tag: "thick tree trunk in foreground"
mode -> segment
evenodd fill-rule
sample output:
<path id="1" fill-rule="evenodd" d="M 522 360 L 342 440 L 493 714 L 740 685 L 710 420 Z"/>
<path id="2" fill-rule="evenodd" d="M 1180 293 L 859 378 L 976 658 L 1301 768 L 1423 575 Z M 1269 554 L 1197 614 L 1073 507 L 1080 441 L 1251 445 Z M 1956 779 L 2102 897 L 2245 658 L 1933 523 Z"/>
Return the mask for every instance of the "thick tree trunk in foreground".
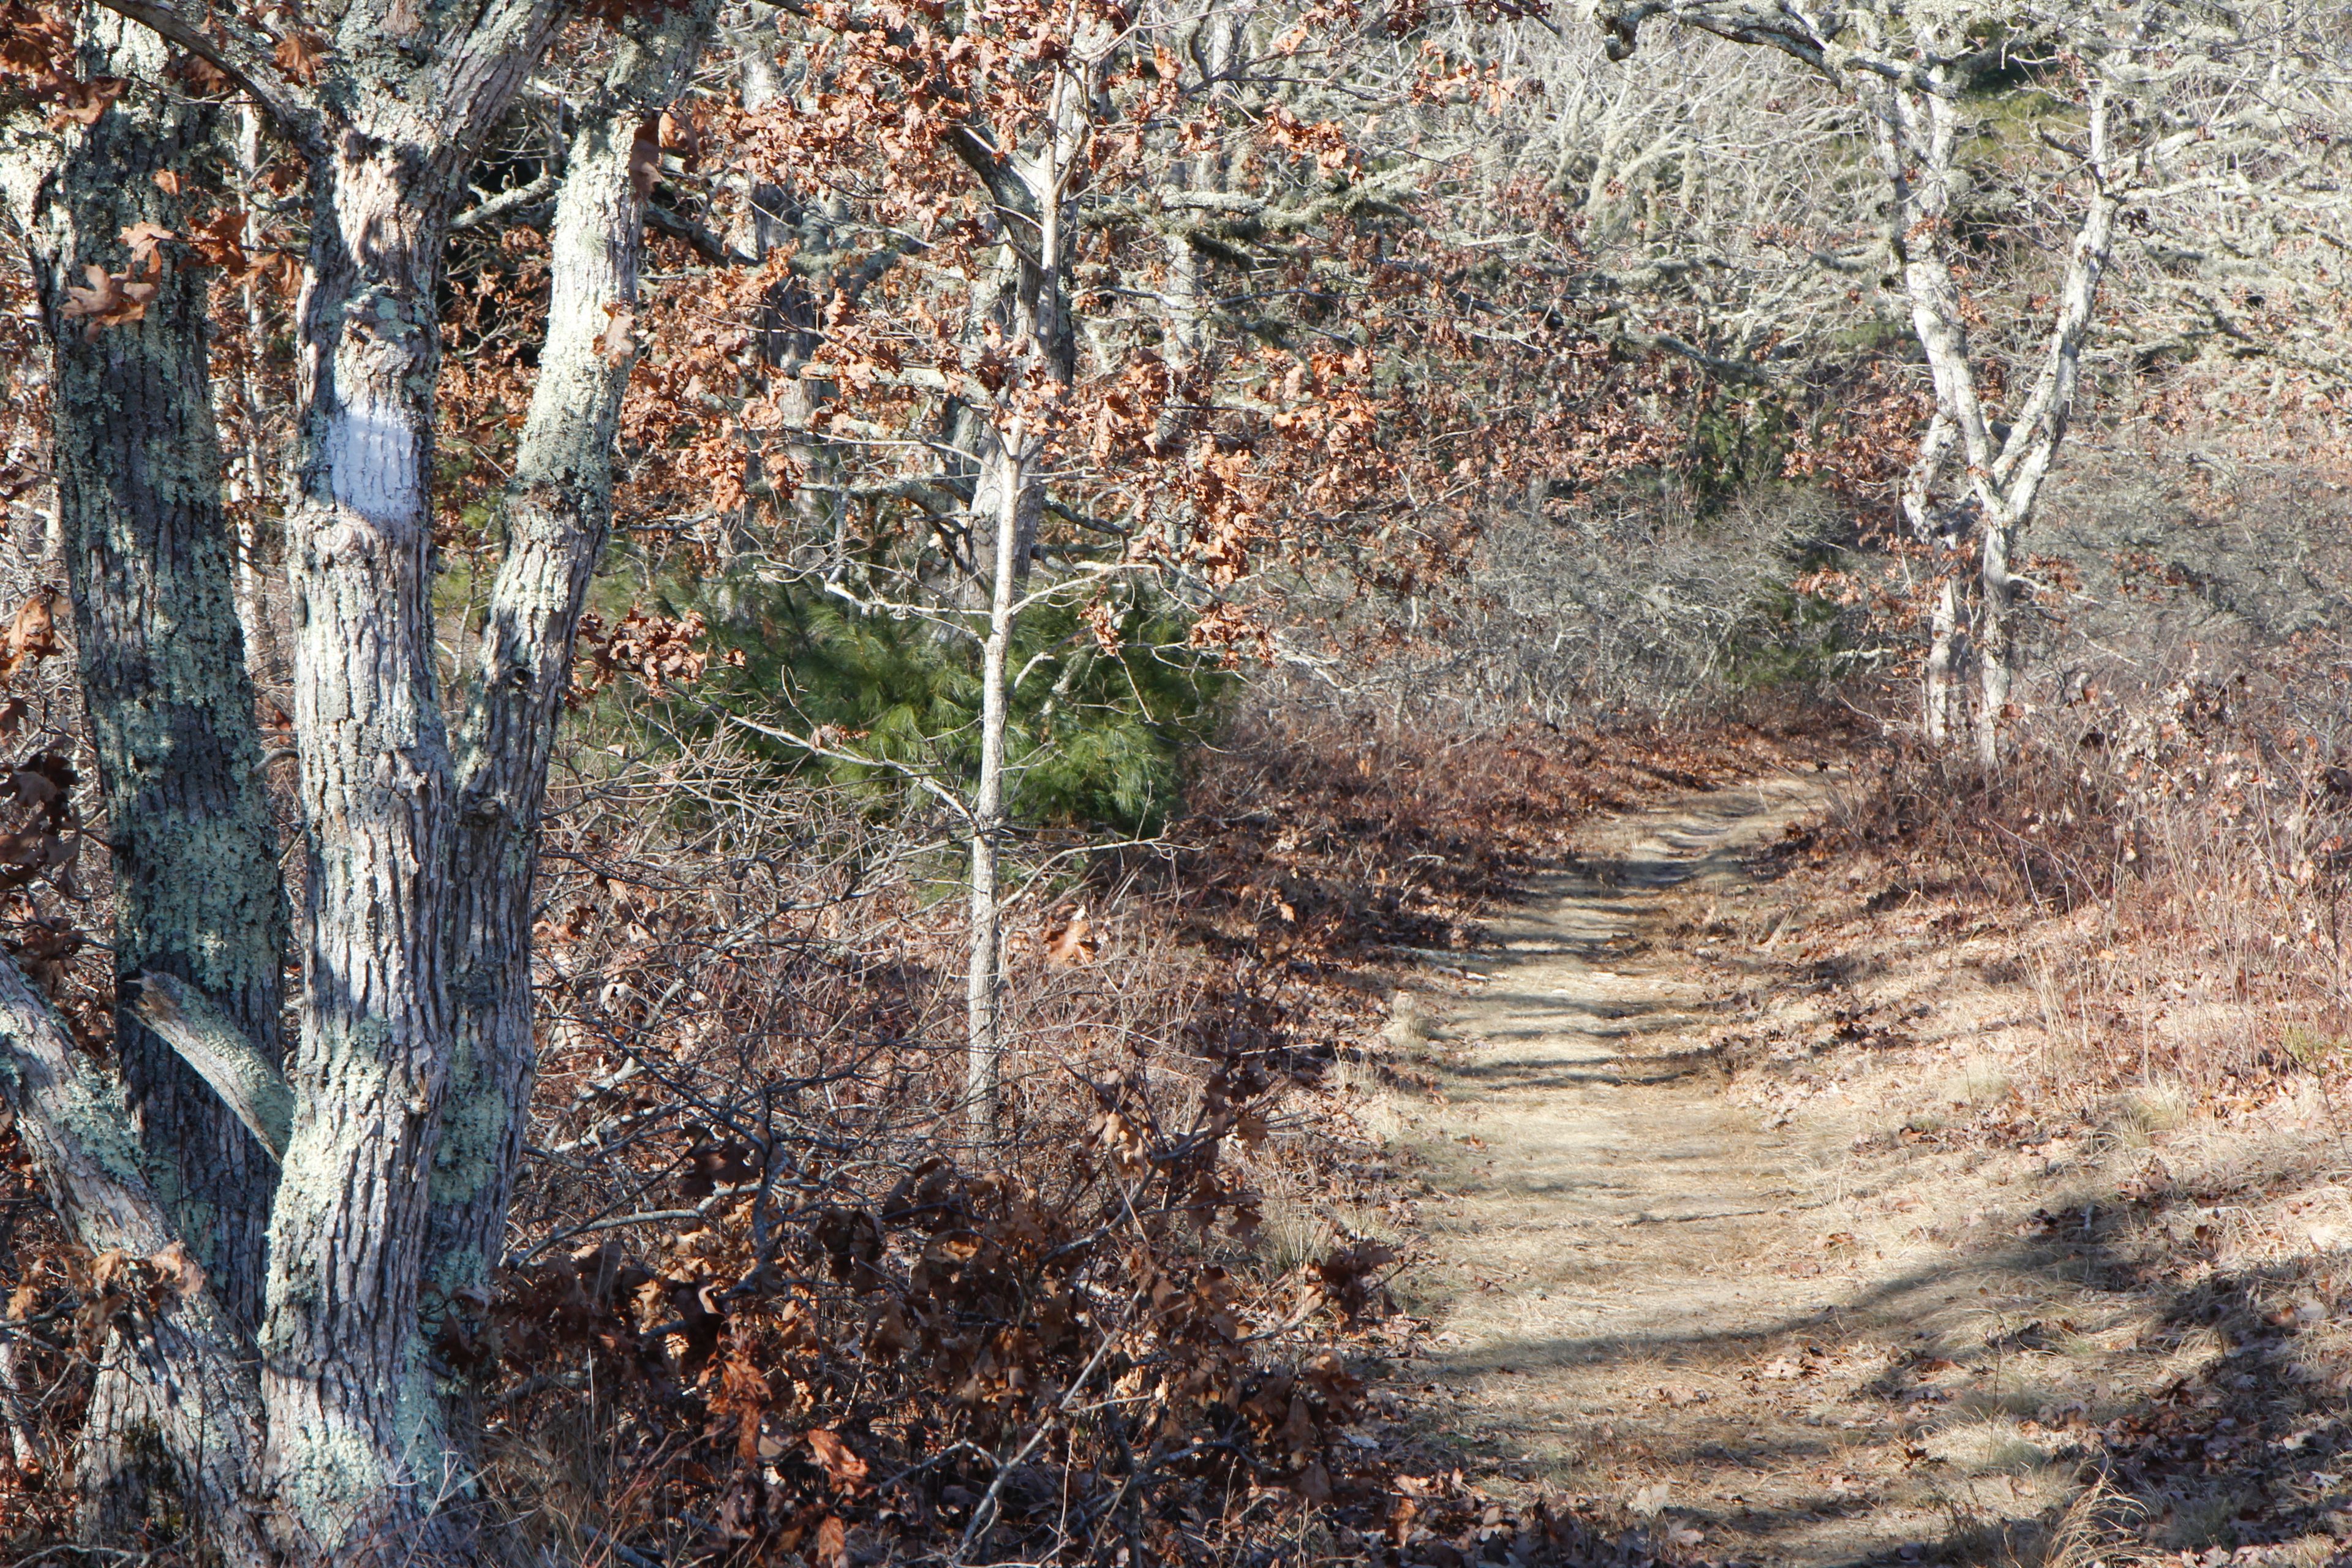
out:
<path id="1" fill-rule="evenodd" d="M 259 1343 L 269 1421 L 267 1479 L 296 1538 L 321 1549 L 405 1550 L 448 1484 L 410 1364 L 431 1152 L 449 1029 L 443 913 L 450 904 L 453 779 L 434 666 L 433 550 L 429 504 L 438 273 L 450 179 L 403 149 L 344 132 L 315 168 L 312 256 L 299 313 L 304 451 L 300 499 L 288 519 L 289 575 L 294 599 L 294 704 L 305 856 L 304 1009 L 288 1071 L 298 1104 L 272 1226 L 268 1310 Z"/>
<path id="2" fill-rule="evenodd" d="M 151 970 L 184 980 L 264 1053 L 277 1052 L 286 933 L 274 828 L 265 798 L 223 514 L 221 461 L 208 389 L 205 276 L 186 265 L 142 269 L 121 237 L 139 224 L 176 229 L 180 214 L 155 175 L 191 167 L 217 132 L 217 110 L 167 94 L 122 101 L 88 128 L 63 119 L 38 132 L 21 126 L 7 156 L 7 196 L 25 236 L 55 360 L 51 439 L 58 526 L 74 607 L 75 647 L 110 832 L 117 981 Z M 129 1535 L 163 1512 L 190 1516 L 233 1555 L 252 1527 L 243 1499 L 258 1408 L 250 1371 L 228 1352 L 262 1316 L 266 1231 L 278 1166 L 203 1079 L 131 1012 L 136 984 L 123 984 L 115 1021 L 122 1108 L 153 1214 L 83 1234 L 91 1246 L 154 1253 L 176 1239 L 211 1289 L 149 1321 L 119 1321 L 94 1384 L 80 1452 L 87 1528 L 98 1539 Z M 100 12 L 87 22 L 86 69 L 127 78 L 161 71 L 166 50 L 147 29 Z M 141 319 L 100 329 L 66 312 L 92 266 L 155 284 Z M 11 969 L 13 1035 L 54 1028 Z"/>
<path id="3" fill-rule="evenodd" d="M 295 717 L 305 864 L 301 1026 L 273 1104 L 293 1106 L 269 1226 L 260 1330 L 249 1342 L 217 1306 L 181 1239 L 183 1223 L 141 1170 L 121 1095 L 16 990 L 0 985 L 0 1052 L 26 1143 L 84 1241 L 154 1259 L 178 1284 L 179 1307 L 121 1326 L 119 1338 L 170 1385 L 141 1408 L 205 1424 L 188 1510 L 234 1561 L 258 1560 L 248 1500 L 266 1503 L 275 1554 L 330 1565 L 474 1553 L 468 1520 L 441 1504 L 471 1479 L 449 1468 L 417 1333 L 417 1295 L 428 1230 L 428 1183 L 451 1047 L 456 779 L 436 686 L 430 499 L 439 279 L 449 197 L 553 30 L 554 0 L 488 0 L 482 7 L 421 16 L 403 0 L 352 0 L 322 38 L 287 18 L 282 37 L 245 15 L 184 12 L 167 0 L 105 1 L 219 68 L 258 102 L 310 163 L 310 258 L 297 322 L 302 463 L 286 532 L 295 624 Z M 157 535 L 94 537 L 83 564 L 97 650 L 142 630 L 123 676 L 171 688 L 179 650 L 121 601 L 152 584 L 155 613 L 190 619 L 198 648 L 236 648 L 225 553 L 203 558 L 201 584 L 164 551 L 128 573 L 107 550 L 158 551 Z M 222 1036 L 197 1052 L 224 1083 L 269 1082 L 268 1062 Z M 207 413 L 200 340 L 150 394 Z M 134 429 L 127 445 L 92 458 L 119 484 L 150 458 Z M 152 62 L 142 61 L 125 103 L 173 99 Z M 153 731 L 133 724 L 121 742 L 125 789 Z M 245 1127 L 208 1096 L 201 1110 L 250 1142 Z M 181 885 L 202 888 L 206 871 L 185 862 L 170 868 Z M 249 741 L 233 783 L 259 788 Z M 258 1103 L 241 1107 L 265 1132 L 283 1123 Z M 251 1421 L 249 1368 L 258 1364 L 260 1421 Z M 98 340 L 131 322 L 114 310 Z"/>
<path id="4" fill-rule="evenodd" d="M 187 166 L 217 130 L 209 106 L 162 99 L 119 105 L 88 130 L 69 125 L 53 142 L 55 163 L 28 190 L 25 219 L 56 358 L 53 460 L 74 605 L 75 646 L 106 805 L 113 864 L 117 976 L 155 969 L 193 982 L 267 1052 L 277 1048 L 286 934 L 274 834 L 264 793 L 222 500 L 222 471 L 206 365 L 205 274 L 187 265 L 167 266 L 142 319 L 93 331 L 62 313 L 89 265 L 133 268 L 119 235 L 141 222 L 176 227 L 178 205 L 153 183 L 156 173 Z M 264 1246 L 277 1165 L 178 1055 L 138 1023 L 126 1005 L 118 1012 L 117 1050 L 157 1193 L 232 1317 L 249 1330 L 261 1317 Z M 103 68 L 125 77 L 163 68 L 165 49 L 146 29 L 101 13 L 93 22 Z"/>

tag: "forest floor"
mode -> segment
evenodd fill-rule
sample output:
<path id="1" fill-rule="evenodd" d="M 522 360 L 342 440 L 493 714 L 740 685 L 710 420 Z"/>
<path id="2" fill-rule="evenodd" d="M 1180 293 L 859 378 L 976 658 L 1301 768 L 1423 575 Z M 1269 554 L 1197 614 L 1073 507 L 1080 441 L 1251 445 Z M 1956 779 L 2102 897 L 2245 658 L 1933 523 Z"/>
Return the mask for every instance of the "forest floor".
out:
<path id="1" fill-rule="evenodd" d="M 2032 978 L 2036 918 L 1873 893 L 1874 868 L 1801 852 L 1838 777 L 1788 774 L 1689 795 L 1591 827 L 1576 863 L 1540 878 L 1489 926 L 1490 944 L 1398 1004 L 1389 1039 L 1435 1087 L 1395 1091 L 1382 1113 L 1422 1177 L 1419 1258 L 1399 1294 L 1428 1328 L 1391 1388 L 1418 1406 L 1420 1431 L 1497 1490 L 1570 1492 L 1626 1506 L 1693 1557 L 1770 1564 L 2155 1563 L 2313 1564 L 2346 1560 L 2345 1387 L 2352 1382 L 2352 1150 L 2317 1088 L 2213 1106 L 2154 1082 L 2085 1116 L 2026 1103 L 2016 1085 L 2066 1025 Z"/>

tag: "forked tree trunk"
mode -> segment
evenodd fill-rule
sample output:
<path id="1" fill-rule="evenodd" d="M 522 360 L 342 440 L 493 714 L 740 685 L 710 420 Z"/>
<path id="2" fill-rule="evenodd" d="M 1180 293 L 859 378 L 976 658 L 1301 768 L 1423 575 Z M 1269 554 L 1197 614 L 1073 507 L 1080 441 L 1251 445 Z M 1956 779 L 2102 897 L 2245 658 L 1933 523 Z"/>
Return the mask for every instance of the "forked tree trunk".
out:
<path id="1" fill-rule="evenodd" d="M 121 1323 L 117 1335 L 160 1394 L 114 1420 L 152 1420 L 189 1479 L 190 1515 L 234 1562 L 258 1560 L 251 1506 L 268 1509 L 273 1553 L 331 1566 L 473 1554 L 467 1521 L 440 1507 L 453 1485 L 416 1338 L 416 1298 L 428 1227 L 428 1179 L 450 1048 L 455 779 L 436 687 L 430 500 L 439 272 L 448 203 L 461 173 L 541 51 L 556 17 L 552 0 L 502 0 L 425 21 L 398 0 L 353 0 L 335 19 L 336 37 L 289 76 L 285 44 L 245 16 L 185 14 L 166 0 L 105 0 L 224 68 L 262 104 L 310 161 L 310 256 L 297 321 L 302 460 L 287 535 L 295 629 L 295 710 L 305 860 L 301 1028 L 284 1077 L 294 1107 L 269 1225 L 260 1329 L 246 1340 L 177 1240 L 182 1226 L 129 1149 L 134 1131 L 119 1093 L 71 1047 L 11 968 L 0 976 L 0 1062 L 26 1142 L 69 1221 L 88 1246 L 146 1256 L 165 1267 L 185 1308 Z M 89 570 L 101 647 L 134 581 L 101 559 Z M 162 614 L 204 600 L 165 562 L 152 563 Z M 236 641 L 233 592 L 204 609 L 198 632 Z M 107 463 L 135 468 L 147 458 L 136 433 Z M 210 1060 L 269 1067 L 232 1041 Z M 167 98 L 153 70 L 125 101 Z M 184 860 L 173 879 L 203 890 L 205 868 Z M 145 651 L 166 672 L 180 649 L 150 643 Z M 199 345 L 191 405 L 205 411 Z M 257 765 L 247 754 L 239 784 L 257 789 Z"/>

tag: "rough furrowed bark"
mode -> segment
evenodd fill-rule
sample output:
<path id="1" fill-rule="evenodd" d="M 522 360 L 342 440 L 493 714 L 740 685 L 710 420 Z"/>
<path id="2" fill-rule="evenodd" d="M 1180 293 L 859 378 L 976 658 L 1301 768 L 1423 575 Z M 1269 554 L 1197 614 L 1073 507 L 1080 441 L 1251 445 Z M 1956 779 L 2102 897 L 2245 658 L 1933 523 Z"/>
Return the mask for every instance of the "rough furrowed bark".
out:
<path id="1" fill-rule="evenodd" d="M 315 170 L 312 256 L 299 315 L 305 460 L 287 532 L 294 605 L 295 715 L 305 854 L 304 1010 L 287 1074 L 298 1101 L 272 1225 L 268 1311 L 260 1340 L 270 1433 L 266 1464 L 289 1546 L 338 1560 L 411 1549 L 446 1482 L 407 1373 L 425 1216 L 426 1178 L 448 1026 L 442 914 L 448 908 L 453 783 L 434 668 L 429 479 L 437 329 L 434 304 L 447 186 L 408 148 L 344 132 Z"/>
<path id="2" fill-rule="evenodd" d="M 491 589 L 480 674 L 459 737 L 453 964 L 455 1037 L 432 1188 L 423 1331 L 455 1350 L 472 1334 L 467 1319 L 487 1304 L 523 1140 L 535 1062 L 530 983 L 530 902 L 550 752 L 570 676 L 573 639 L 594 570 L 611 533 L 614 434 L 632 359 L 627 316 L 635 304 L 648 175 L 643 142 L 656 113 L 675 97 L 709 39 L 716 5 L 703 3 L 660 16 L 626 39 L 572 148 L 551 231 L 553 289 L 546 338 L 507 507 L 508 549 Z"/>
<path id="3" fill-rule="evenodd" d="M 117 977 L 152 968 L 267 1050 L 276 1050 L 286 923 L 224 531 L 219 451 L 207 386 L 205 276 L 159 258 L 146 276 L 156 287 L 140 319 L 98 331 L 66 310 L 89 268 L 140 273 L 121 235 L 137 224 L 178 227 L 177 204 L 155 177 L 193 164 L 217 131 L 215 110 L 172 94 L 133 93 L 94 122 L 16 126 L 5 158 L 6 196 L 26 247 L 53 352 L 52 455 L 58 516 L 71 587 L 77 660 L 110 831 Z M 131 1214 L 104 1215 L 82 1196 L 76 1228 L 95 1250 L 149 1256 L 180 1245 L 206 1289 L 118 1320 L 94 1380 L 80 1447 L 85 1530 L 97 1542 L 133 1538 L 168 1514 L 237 1561 L 260 1550 L 245 1493 L 258 1448 L 257 1390 L 240 1347 L 261 1314 L 266 1233 L 278 1165 L 188 1066 L 129 1012 L 129 985 L 116 1016 L 120 1087 L 77 1062 L 59 1082 L 100 1119 L 73 1139 L 84 1154 L 122 1140 L 144 1194 Z M 148 30 L 100 12 L 85 22 L 85 68 L 132 79 L 163 68 L 166 51 Z M 10 1032 L 21 1039 L 47 1022 L 11 968 Z"/>
<path id="4" fill-rule="evenodd" d="M 135 93 L 86 129 L 70 123 L 21 149 L 10 190 L 29 245 L 56 356 L 52 458 L 73 598 L 76 653 L 109 823 L 115 900 L 114 947 L 118 977 L 147 968 L 187 980 L 266 1051 L 276 1051 L 286 932 L 275 833 L 265 798 L 223 509 L 220 451 L 208 394 L 205 274 L 167 260 L 142 318 L 94 331 L 63 313 L 87 267 L 137 270 L 119 236 L 136 223 L 178 226 L 177 202 L 156 185 L 155 174 L 189 166 L 217 131 L 215 110 L 171 94 Z M 202 1079 L 125 1007 L 118 1011 L 117 1051 L 157 1194 L 236 1321 L 249 1330 L 261 1317 L 264 1246 L 278 1167 Z M 91 19 L 91 67 L 123 78 L 155 74 L 166 64 L 163 42 L 145 29 L 100 13 Z"/>
<path id="5" fill-rule="evenodd" d="M 296 1105 L 269 1231 L 265 1312 L 257 1341 L 267 1436 L 259 1468 L 278 1551 L 329 1565 L 471 1555 L 467 1516 L 439 1505 L 467 1479 L 445 1466 L 436 1410 L 416 1357 L 416 1295 L 425 1240 L 428 1177 L 450 1038 L 448 969 L 455 780 L 436 682 L 430 501 L 439 279 L 448 209 L 460 176 L 544 48 L 557 18 L 554 0 L 488 0 L 481 8 L 419 14 L 402 0 L 354 0 L 335 14 L 332 37 L 298 63 L 268 28 L 159 0 L 102 0 L 222 68 L 255 99 L 309 163 L 310 254 L 296 321 L 300 465 L 286 529 L 295 659 L 295 718 L 305 867 L 301 1026 L 285 1074 Z"/>
<path id="6" fill-rule="evenodd" d="M 94 1507 L 104 1507 L 116 1488 L 157 1479 L 112 1471 L 129 1450 L 151 1446 L 168 1457 L 171 1474 L 160 1479 L 186 1503 L 205 1544 L 234 1568 L 273 1562 L 256 1525 L 248 1490 L 259 1451 L 257 1390 L 238 1352 L 238 1334 L 198 1267 L 176 1241 L 166 1209 L 145 1181 L 131 1120 L 119 1087 L 67 1035 L 47 1005 L 11 962 L 0 961 L 0 1087 L 58 1215 L 97 1258 L 94 1289 L 116 1283 L 120 1307 L 105 1354 L 114 1374 L 100 1377 L 91 1420 L 123 1436 L 120 1446 L 93 1447 L 85 1457 L 87 1494 Z"/>

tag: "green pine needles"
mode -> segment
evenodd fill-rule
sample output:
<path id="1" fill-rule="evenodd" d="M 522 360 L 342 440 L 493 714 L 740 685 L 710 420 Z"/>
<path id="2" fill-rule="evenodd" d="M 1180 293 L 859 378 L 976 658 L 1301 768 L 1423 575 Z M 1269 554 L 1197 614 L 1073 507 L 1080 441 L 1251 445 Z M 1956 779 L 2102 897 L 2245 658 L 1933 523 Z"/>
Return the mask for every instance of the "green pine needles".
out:
<path id="1" fill-rule="evenodd" d="M 1110 604 L 1120 646 L 1108 650 L 1075 599 L 1039 604 L 1016 622 L 1009 667 L 1013 676 L 1007 740 L 1009 805 L 1020 822 L 1145 835 L 1158 831 L 1177 802 L 1184 748 L 1206 737 L 1234 679 L 1213 655 L 1187 647 L 1190 616 L 1166 597 L 1127 584 Z M 978 774 L 982 693 L 976 650 L 970 640 L 922 620 L 865 613 L 798 584 L 784 591 L 752 625 L 719 637 L 744 657 L 735 706 L 750 719 L 783 715 L 792 730 L 827 738 L 829 755 L 772 742 L 781 759 L 822 769 L 831 780 L 871 795 L 877 806 L 896 806 L 927 776 L 954 793 L 968 795 Z"/>

